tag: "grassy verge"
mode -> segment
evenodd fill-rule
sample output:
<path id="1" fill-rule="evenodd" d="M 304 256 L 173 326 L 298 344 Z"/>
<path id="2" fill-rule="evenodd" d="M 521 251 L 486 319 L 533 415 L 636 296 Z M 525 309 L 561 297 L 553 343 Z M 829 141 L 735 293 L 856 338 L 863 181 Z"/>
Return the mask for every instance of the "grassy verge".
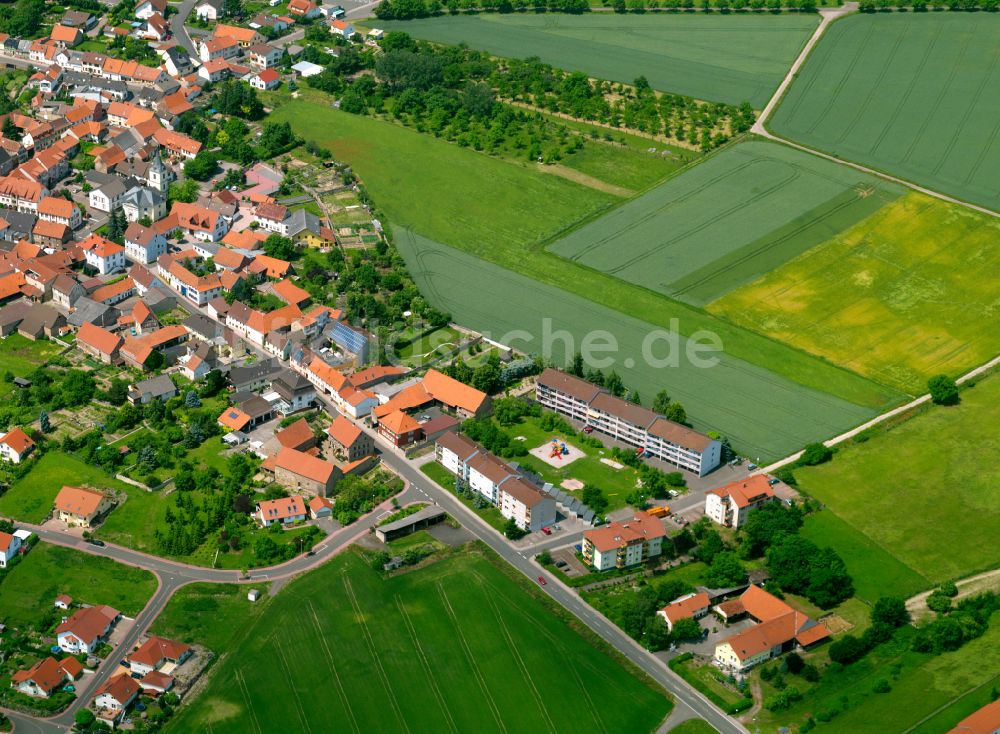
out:
<path id="1" fill-rule="evenodd" d="M 462 497 L 455 492 L 454 477 L 451 473 L 437 462 L 430 462 L 419 467 L 423 473 L 441 487 L 449 491 L 456 496 L 459 500 L 500 533 L 503 533 L 506 522 L 499 510 L 491 505 L 485 508 L 477 509 L 471 500 Z"/>

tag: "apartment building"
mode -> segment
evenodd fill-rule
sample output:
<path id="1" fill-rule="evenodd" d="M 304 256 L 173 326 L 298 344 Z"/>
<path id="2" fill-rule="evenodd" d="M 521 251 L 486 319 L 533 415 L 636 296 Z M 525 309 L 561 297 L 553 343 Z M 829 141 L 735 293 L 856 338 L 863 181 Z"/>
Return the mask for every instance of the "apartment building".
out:
<path id="1" fill-rule="evenodd" d="M 709 491 L 706 495 L 705 513 L 713 522 L 727 527 L 738 528 L 745 524 L 747 517 L 751 511 L 777 499 L 766 475 L 755 475 Z"/>
<path id="2" fill-rule="evenodd" d="M 642 449 L 650 456 L 703 476 L 718 466 L 721 461 L 722 446 L 720 442 L 685 426 L 671 421 L 650 410 L 612 395 L 607 391 L 572 375 L 551 368 L 544 371 L 537 379 L 536 400 L 544 407 L 589 426 L 594 430 L 631 446 Z"/>
<path id="3" fill-rule="evenodd" d="M 663 540 L 667 533 L 661 521 L 645 512 L 637 511 L 631 519 L 612 523 L 606 526 L 585 532 L 583 536 L 582 554 L 586 562 L 599 572 L 615 568 L 625 568 L 640 564 L 661 554 Z"/>

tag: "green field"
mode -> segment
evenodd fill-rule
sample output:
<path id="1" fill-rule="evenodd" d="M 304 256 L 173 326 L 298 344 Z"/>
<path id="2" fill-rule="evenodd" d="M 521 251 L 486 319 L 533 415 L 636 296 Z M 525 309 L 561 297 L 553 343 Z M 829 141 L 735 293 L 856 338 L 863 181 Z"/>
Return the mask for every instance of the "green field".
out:
<path id="1" fill-rule="evenodd" d="M 154 622 L 150 632 L 191 644 L 200 644 L 220 654 L 231 650 L 250 626 L 270 604 L 271 598 L 267 593 L 270 583 L 256 583 L 252 586 L 246 585 L 203 583 L 199 582 L 184 586 L 172 596 L 167 606 Z M 256 602 L 248 602 L 247 593 L 253 587 L 263 592 L 263 597 Z"/>
<path id="2" fill-rule="evenodd" d="M 578 343 L 591 331 L 602 329 L 615 336 L 620 352 L 615 367 L 627 385 L 647 401 L 665 386 L 673 397 L 683 403 L 697 428 L 727 432 L 739 450 L 753 457 L 774 457 L 786 454 L 809 438 L 834 435 L 841 429 L 861 423 L 874 412 L 804 386 L 724 352 L 715 368 L 701 369 L 683 359 L 677 368 L 655 369 L 642 360 L 642 340 L 657 327 L 574 294 L 542 286 L 538 282 L 405 231 L 396 230 L 396 242 L 417 285 L 433 305 L 447 309 L 461 323 L 486 332 L 495 339 L 518 348 L 540 351 L 545 331 L 565 330 Z M 553 341 L 548 357 L 563 365 L 568 359 L 563 341 Z"/>
<path id="3" fill-rule="evenodd" d="M 928 377 L 942 372 L 957 375 L 994 357 L 1000 350 L 1000 325 L 994 316 L 997 300 L 993 278 L 983 276 L 1000 268 L 1000 220 L 917 193 L 909 193 L 855 227 L 709 306 L 709 311 L 913 394 L 923 393 Z"/>
<path id="4" fill-rule="evenodd" d="M 737 104 L 748 101 L 756 108 L 764 107 L 818 22 L 815 15 L 783 14 L 779 16 L 681 14 L 629 15 L 605 13 L 574 16 L 542 13 L 466 15 L 395 22 L 378 21 L 380 29 L 405 31 L 416 37 L 448 44 L 462 43 L 504 57 L 517 58 L 540 57 L 542 61 L 570 71 L 582 71 L 593 77 L 629 83 L 643 74 L 655 89 L 707 100 Z"/>
<path id="5" fill-rule="evenodd" d="M 817 725 L 816 732 L 836 734 L 877 734 L 918 731 L 922 734 L 939 734 L 948 730 L 941 719 L 936 728 L 926 728 L 925 724 L 931 722 L 939 709 L 953 717 L 950 723 L 958 722 L 962 702 L 988 696 L 990 687 L 982 688 L 984 681 L 1000 670 L 1000 613 L 993 615 L 989 628 L 983 636 L 973 640 L 958 650 L 937 655 L 915 653 L 909 650 L 910 636 L 905 630 L 899 635 L 901 639 L 881 646 L 861 660 L 838 670 L 826 670 L 820 683 L 812 686 L 793 676 L 786 676 L 803 694 L 803 699 L 784 712 L 761 711 L 757 718 L 762 732 L 778 731 L 779 727 L 802 723 L 808 716 L 835 708 L 842 711 L 829 722 Z M 871 690 L 879 679 L 888 681 L 892 690 L 880 695 Z M 765 686 L 765 696 L 774 692 L 769 686 Z"/>
<path id="6" fill-rule="evenodd" d="M 689 719 L 674 727 L 669 730 L 667 734 L 714 734 L 717 730 L 705 721 L 700 719 Z"/>
<path id="7" fill-rule="evenodd" d="M 535 242 L 546 238 L 582 217 L 609 206 L 615 197 L 552 175 L 542 175 L 525 165 L 517 165 L 468 150 L 400 126 L 296 100 L 281 105 L 268 119 L 275 122 L 289 121 L 299 135 L 317 142 L 356 167 L 378 206 L 385 209 L 394 223 L 408 226 L 465 248 L 488 249 L 510 242 Z"/>
<path id="8" fill-rule="evenodd" d="M 37 524 L 42 522 L 52 510 L 55 497 L 64 485 L 79 486 L 126 491 L 129 486 L 109 476 L 101 467 L 89 465 L 77 458 L 59 451 L 49 451 L 35 464 L 27 475 L 13 484 L 11 488 L 0 497 L 0 515 Z"/>
<path id="9" fill-rule="evenodd" d="M 504 337 L 514 330 L 530 335 L 535 343 L 516 343 L 561 363 L 568 349 L 564 340 L 554 339 L 549 351 L 539 343 L 545 328 L 570 330 L 578 347 L 584 335 L 606 329 L 621 346 L 612 366 L 648 401 L 664 386 L 683 402 L 697 425 L 730 434 L 740 451 L 763 458 L 781 455 L 815 438 L 826 438 L 899 401 L 902 394 L 699 310 L 546 252 L 543 245 L 559 231 L 605 207 L 611 196 L 425 136 L 406 128 L 307 103 L 285 102 L 276 110 L 275 119 L 289 120 L 298 133 L 319 143 L 353 166 L 389 220 L 423 236 L 410 236 L 398 229 L 397 243 L 425 296 L 435 305 L 451 312 L 458 322 Z M 696 370 L 685 358 L 678 369 L 653 366 L 643 357 L 643 340 L 664 330 L 702 339 L 708 333 L 717 335 L 726 349 L 722 367 Z M 672 348 L 652 337 L 648 351 L 661 358 Z M 501 267 L 491 267 L 452 248 L 465 251 Z M 512 314 L 511 303 L 518 304 L 519 315 Z"/>
<path id="10" fill-rule="evenodd" d="M 78 603 L 109 605 L 132 617 L 138 614 L 155 591 L 156 583 L 151 573 L 104 558 L 40 541 L 9 574 L 0 586 L 0 617 L 6 625 L 18 627 L 34 623 L 52 607 L 55 597 L 61 594 L 68 594 Z"/>
<path id="11" fill-rule="evenodd" d="M 701 306 L 764 274 L 859 222 L 902 193 L 902 187 L 772 142 L 748 142 L 724 149 L 707 160 L 550 244 L 549 251 L 635 284 Z"/>
<path id="12" fill-rule="evenodd" d="M 45 340 L 32 341 L 19 334 L 15 333 L 0 340 L 0 374 L 9 370 L 17 376 L 25 376 L 40 366 L 47 360 L 60 352 L 62 347 L 52 342 Z"/>
<path id="13" fill-rule="evenodd" d="M 243 624 L 240 643 L 218 665 L 204 691 L 178 711 L 167 732 L 318 732 L 347 731 L 410 732 L 653 731 L 669 711 L 671 702 L 652 684 L 639 680 L 618 663 L 529 585 L 475 550 L 447 558 L 415 572 L 384 579 L 352 552 L 337 558 L 285 588 L 251 624 Z"/>
<path id="14" fill-rule="evenodd" d="M 995 408 L 1000 400 L 1000 377 L 990 377 L 962 394 L 962 405 L 950 408 L 936 407 L 861 444 L 846 446 L 827 464 L 795 470 L 800 487 L 830 507 L 838 516 L 867 535 L 873 542 L 932 583 L 965 576 L 1000 565 L 1000 546 L 995 542 L 1000 520 L 1000 492 L 995 491 L 1000 477 L 1000 412 Z"/>
<path id="15" fill-rule="evenodd" d="M 907 598 L 931 586 L 928 580 L 900 561 L 861 532 L 827 509 L 806 516 L 800 535 L 821 546 L 832 547 L 841 556 L 854 581 L 855 596 L 871 604 L 883 596 L 895 596 Z"/>
<path id="16" fill-rule="evenodd" d="M 827 30 L 774 115 L 771 127 L 775 132 L 808 145 L 902 177 L 995 210 L 1000 209 L 1000 147 L 997 143 L 1000 114 L 1000 66 L 996 50 L 1000 42 L 1000 19 L 991 13 L 893 14 L 861 14 L 838 21 Z"/>

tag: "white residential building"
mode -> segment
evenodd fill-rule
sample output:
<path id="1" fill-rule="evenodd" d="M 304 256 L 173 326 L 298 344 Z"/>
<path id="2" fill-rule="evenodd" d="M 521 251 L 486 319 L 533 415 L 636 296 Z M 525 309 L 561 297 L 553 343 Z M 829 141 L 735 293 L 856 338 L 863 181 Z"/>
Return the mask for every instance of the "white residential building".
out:
<path id="1" fill-rule="evenodd" d="M 587 531 L 583 534 L 582 553 L 587 563 L 599 572 L 615 568 L 625 568 L 642 563 L 661 554 L 663 538 L 667 536 L 662 521 L 644 512 L 636 512 L 631 519 L 611 523 L 603 527 Z"/>
<path id="2" fill-rule="evenodd" d="M 727 527 L 738 528 L 744 525 L 748 516 L 751 511 L 777 499 L 766 475 L 760 474 L 730 483 L 722 487 L 711 490 L 706 494 L 705 513 L 713 522 Z"/>

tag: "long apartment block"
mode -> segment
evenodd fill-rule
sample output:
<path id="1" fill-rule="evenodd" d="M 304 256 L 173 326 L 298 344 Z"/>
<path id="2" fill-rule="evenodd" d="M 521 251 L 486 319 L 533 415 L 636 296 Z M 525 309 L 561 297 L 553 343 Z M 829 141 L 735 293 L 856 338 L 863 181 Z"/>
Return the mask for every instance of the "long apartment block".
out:
<path id="1" fill-rule="evenodd" d="M 642 448 L 651 456 L 702 476 L 716 468 L 721 460 L 721 442 L 677 423 L 641 406 L 614 396 L 607 391 L 584 380 L 556 369 L 548 368 L 537 378 L 536 399 L 544 407 L 590 426 L 596 431 L 636 448 Z"/>

